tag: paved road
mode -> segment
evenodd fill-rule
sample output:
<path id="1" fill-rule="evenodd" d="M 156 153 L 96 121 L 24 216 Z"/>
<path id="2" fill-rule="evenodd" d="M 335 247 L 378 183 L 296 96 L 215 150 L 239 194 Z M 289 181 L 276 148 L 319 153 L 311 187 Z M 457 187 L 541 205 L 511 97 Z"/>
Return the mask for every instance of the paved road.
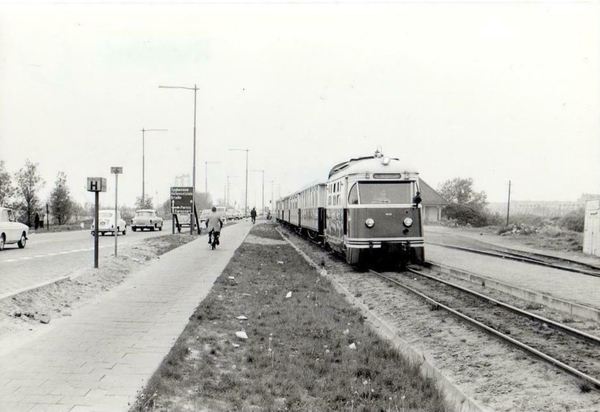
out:
<path id="1" fill-rule="evenodd" d="M 20 249 L 15 245 L 8 245 L 0 254 L 0 299 L 16 292 L 69 275 L 78 270 L 87 267 L 93 267 L 94 261 L 94 239 L 89 230 L 52 233 L 31 233 L 25 249 Z M 165 222 L 165 226 L 162 231 L 139 231 L 135 232 L 128 230 L 125 236 L 121 235 L 117 238 L 119 247 L 134 244 L 150 237 L 160 236 L 171 233 L 171 222 Z M 108 235 L 99 237 L 99 247 L 100 265 L 103 257 L 114 255 L 115 237 Z"/>

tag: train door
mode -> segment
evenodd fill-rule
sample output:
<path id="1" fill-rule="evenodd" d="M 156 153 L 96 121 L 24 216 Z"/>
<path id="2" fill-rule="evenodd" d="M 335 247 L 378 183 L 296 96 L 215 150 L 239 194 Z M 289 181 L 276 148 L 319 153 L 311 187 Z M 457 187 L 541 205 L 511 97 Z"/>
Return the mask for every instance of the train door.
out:
<path id="1" fill-rule="evenodd" d="M 343 210 L 343 234 L 345 238 L 348 234 L 349 217 L 348 213 L 347 194 L 348 180 L 347 176 L 342 182 L 341 195 L 341 199 Z"/>

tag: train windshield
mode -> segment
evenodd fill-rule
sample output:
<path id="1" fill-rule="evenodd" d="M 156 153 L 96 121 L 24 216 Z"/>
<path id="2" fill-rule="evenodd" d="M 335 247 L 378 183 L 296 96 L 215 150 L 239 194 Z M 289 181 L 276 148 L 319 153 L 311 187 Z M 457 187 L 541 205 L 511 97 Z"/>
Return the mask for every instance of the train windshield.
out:
<path id="1" fill-rule="evenodd" d="M 412 182 L 361 182 L 352 187 L 349 196 L 349 204 L 406 204 L 411 203 L 411 192 Z"/>

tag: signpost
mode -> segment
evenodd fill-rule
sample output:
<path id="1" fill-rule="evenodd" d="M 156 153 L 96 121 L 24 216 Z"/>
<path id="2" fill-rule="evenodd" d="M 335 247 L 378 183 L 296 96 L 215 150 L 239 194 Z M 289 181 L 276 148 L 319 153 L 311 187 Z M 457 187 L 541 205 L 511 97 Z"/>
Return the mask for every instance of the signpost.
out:
<path id="1" fill-rule="evenodd" d="M 190 214 L 190 234 L 193 234 L 193 227 L 194 223 L 192 215 L 193 213 L 193 187 L 171 187 L 171 212 L 173 215 L 186 214 Z"/>
<path id="2" fill-rule="evenodd" d="M 115 257 L 117 257 L 117 240 L 119 231 L 117 230 L 118 220 L 117 198 L 118 194 L 118 175 L 123 173 L 123 171 L 122 167 L 111 167 L 111 173 L 116 175 L 115 176 L 115 230 Z"/>
<path id="3" fill-rule="evenodd" d="M 94 268 L 98 268 L 99 244 L 99 235 L 98 231 L 99 219 L 99 192 L 106 192 L 107 186 L 106 182 L 106 178 L 98 177 L 87 177 L 87 191 L 95 192 L 95 214 L 94 247 Z"/>

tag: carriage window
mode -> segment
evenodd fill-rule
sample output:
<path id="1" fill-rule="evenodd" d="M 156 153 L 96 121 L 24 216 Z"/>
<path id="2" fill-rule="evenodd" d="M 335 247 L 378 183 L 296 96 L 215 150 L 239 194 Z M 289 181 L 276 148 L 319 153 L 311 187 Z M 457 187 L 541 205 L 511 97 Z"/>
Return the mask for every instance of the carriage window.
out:
<path id="1" fill-rule="evenodd" d="M 404 204 L 411 203 L 411 192 L 412 182 L 374 182 L 370 183 L 360 182 L 360 204 Z"/>
<path id="2" fill-rule="evenodd" d="M 348 203 L 351 204 L 357 204 L 359 203 L 358 196 L 358 184 L 354 184 L 351 189 L 348 198 Z"/>

